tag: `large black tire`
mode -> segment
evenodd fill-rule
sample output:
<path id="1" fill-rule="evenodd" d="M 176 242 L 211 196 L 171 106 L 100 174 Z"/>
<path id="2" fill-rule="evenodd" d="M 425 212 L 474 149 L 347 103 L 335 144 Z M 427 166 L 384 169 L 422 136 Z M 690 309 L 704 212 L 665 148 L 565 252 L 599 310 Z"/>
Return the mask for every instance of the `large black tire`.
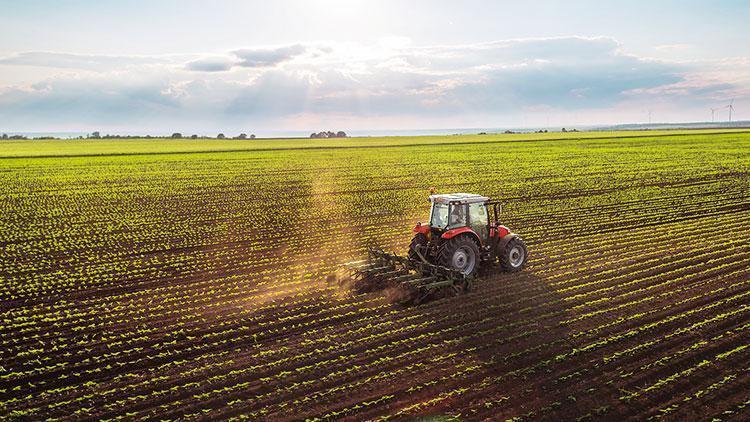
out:
<path id="1" fill-rule="evenodd" d="M 440 255 L 440 265 L 457 270 L 469 277 L 474 277 L 478 272 L 480 265 L 480 251 L 475 241 L 466 235 L 460 235 L 449 240 L 444 246 Z"/>
<path id="2" fill-rule="evenodd" d="M 420 247 L 422 247 L 428 243 L 428 240 L 426 235 L 422 233 L 417 233 L 413 238 L 410 245 L 408 253 L 408 258 L 414 260 L 421 262 L 421 258 L 419 256 L 416 251 Z"/>
<path id="3" fill-rule="evenodd" d="M 503 271 L 512 272 L 517 272 L 523 269 L 528 259 L 528 252 L 524 242 L 520 237 L 515 237 L 506 244 L 504 249 L 498 252 L 498 254 L 500 265 Z"/>

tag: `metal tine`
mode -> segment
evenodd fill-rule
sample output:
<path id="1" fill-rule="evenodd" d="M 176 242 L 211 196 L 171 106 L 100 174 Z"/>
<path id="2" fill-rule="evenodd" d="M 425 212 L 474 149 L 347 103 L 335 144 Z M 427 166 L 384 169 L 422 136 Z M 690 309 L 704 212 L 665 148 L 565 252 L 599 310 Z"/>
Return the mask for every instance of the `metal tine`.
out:
<path id="1" fill-rule="evenodd" d="M 367 269 L 373 267 L 375 267 L 382 264 L 375 262 L 369 262 L 365 264 L 353 265 L 346 266 L 350 269 L 353 270 L 358 270 Z"/>
<path id="2" fill-rule="evenodd" d="M 348 267 L 361 265 L 370 263 L 372 262 L 368 259 L 364 259 L 362 260 L 352 261 L 344 263 L 343 266 L 347 266 Z"/>
<path id="3" fill-rule="evenodd" d="M 411 285 L 423 283 L 428 283 L 432 282 L 437 281 L 437 277 L 433 276 L 429 276 L 431 277 L 425 277 L 409 280 L 403 281 L 402 284 L 406 284 Z"/>
<path id="4" fill-rule="evenodd" d="M 408 272 L 408 270 L 404 269 L 398 269 L 396 270 L 390 271 L 379 274 L 380 277 L 387 278 L 397 275 L 403 274 L 404 272 Z"/>
<path id="5" fill-rule="evenodd" d="M 395 283 L 396 283 L 413 280 L 417 280 L 423 277 L 417 274 L 406 274 L 401 276 L 397 276 L 389 280 Z"/>
<path id="6" fill-rule="evenodd" d="M 361 269 L 357 271 L 357 272 L 365 274 L 369 274 L 371 273 L 389 269 L 393 268 L 392 266 L 388 265 L 385 266 L 377 267 Z"/>

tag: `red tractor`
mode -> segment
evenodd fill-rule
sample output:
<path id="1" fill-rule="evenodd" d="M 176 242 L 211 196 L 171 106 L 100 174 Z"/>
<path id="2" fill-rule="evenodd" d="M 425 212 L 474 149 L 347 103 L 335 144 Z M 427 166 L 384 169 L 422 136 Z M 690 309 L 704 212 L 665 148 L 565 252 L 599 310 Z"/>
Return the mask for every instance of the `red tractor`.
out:
<path id="1" fill-rule="evenodd" d="M 414 230 L 415 234 L 411 242 L 407 257 L 389 253 L 377 248 L 369 248 L 370 259 L 345 264 L 354 272 L 354 289 L 361 292 L 391 287 L 396 287 L 401 293 L 397 295 L 399 302 L 419 303 L 438 292 L 457 293 L 470 290 L 473 280 L 481 269 L 493 268 L 497 262 L 501 270 L 512 272 L 519 271 L 524 267 L 528 257 L 526 246 L 521 238 L 499 223 L 500 204 L 480 195 L 462 193 L 430 195 L 431 208 L 429 225 L 418 223 Z M 495 219 L 490 221 L 490 205 Z"/>
<path id="2" fill-rule="evenodd" d="M 498 262 L 501 270 L 514 272 L 521 270 L 525 265 L 528 255 L 526 247 L 522 239 L 516 234 L 511 233 L 507 227 L 499 224 L 500 203 L 480 195 L 461 193 L 430 195 L 429 199 L 431 203 L 430 221 L 427 225 L 417 224 L 413 231 L 416 233 L 412 240 L 408 255 L 411 260 L 419 260 L 453 269 L 469 277 L 475 276 L 481 267 Z M 494 220 L 490 220 L 489 206 L 493 211 Z"/>

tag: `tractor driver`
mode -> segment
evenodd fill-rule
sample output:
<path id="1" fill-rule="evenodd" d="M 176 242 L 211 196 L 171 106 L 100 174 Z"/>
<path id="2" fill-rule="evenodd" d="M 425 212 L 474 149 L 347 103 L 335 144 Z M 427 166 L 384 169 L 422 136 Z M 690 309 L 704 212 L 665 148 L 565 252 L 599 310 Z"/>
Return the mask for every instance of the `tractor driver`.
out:
<path id="1" fill-rule="evenodd" d="M 450 225 L 465 225 L 466 223 L 464 212 L 465 205 L 454 205 L 452 210 L 451 217 Z"/>

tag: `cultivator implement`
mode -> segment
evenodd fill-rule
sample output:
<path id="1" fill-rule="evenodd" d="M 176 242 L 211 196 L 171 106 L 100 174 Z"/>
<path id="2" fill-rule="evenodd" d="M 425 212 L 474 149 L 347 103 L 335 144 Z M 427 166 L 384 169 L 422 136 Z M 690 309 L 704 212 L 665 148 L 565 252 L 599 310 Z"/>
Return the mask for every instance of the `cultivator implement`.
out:
<path id="1" fill-rule="evenodd" d="M 361 293 L 387 289 L 392 293 L 394 301 L 404 304 L 418 304 L 432 297 L 450 294 L 454 295 L 471 288 L 471 278 L 456 270 L 427 262 L 423 257 L 415 258 L 408 258 L 384 251 L 378 248 L 368 248 L 368 259 L 346 263 L 345 266 L 352 272 L 353 288 L 356 292 Z"/>

